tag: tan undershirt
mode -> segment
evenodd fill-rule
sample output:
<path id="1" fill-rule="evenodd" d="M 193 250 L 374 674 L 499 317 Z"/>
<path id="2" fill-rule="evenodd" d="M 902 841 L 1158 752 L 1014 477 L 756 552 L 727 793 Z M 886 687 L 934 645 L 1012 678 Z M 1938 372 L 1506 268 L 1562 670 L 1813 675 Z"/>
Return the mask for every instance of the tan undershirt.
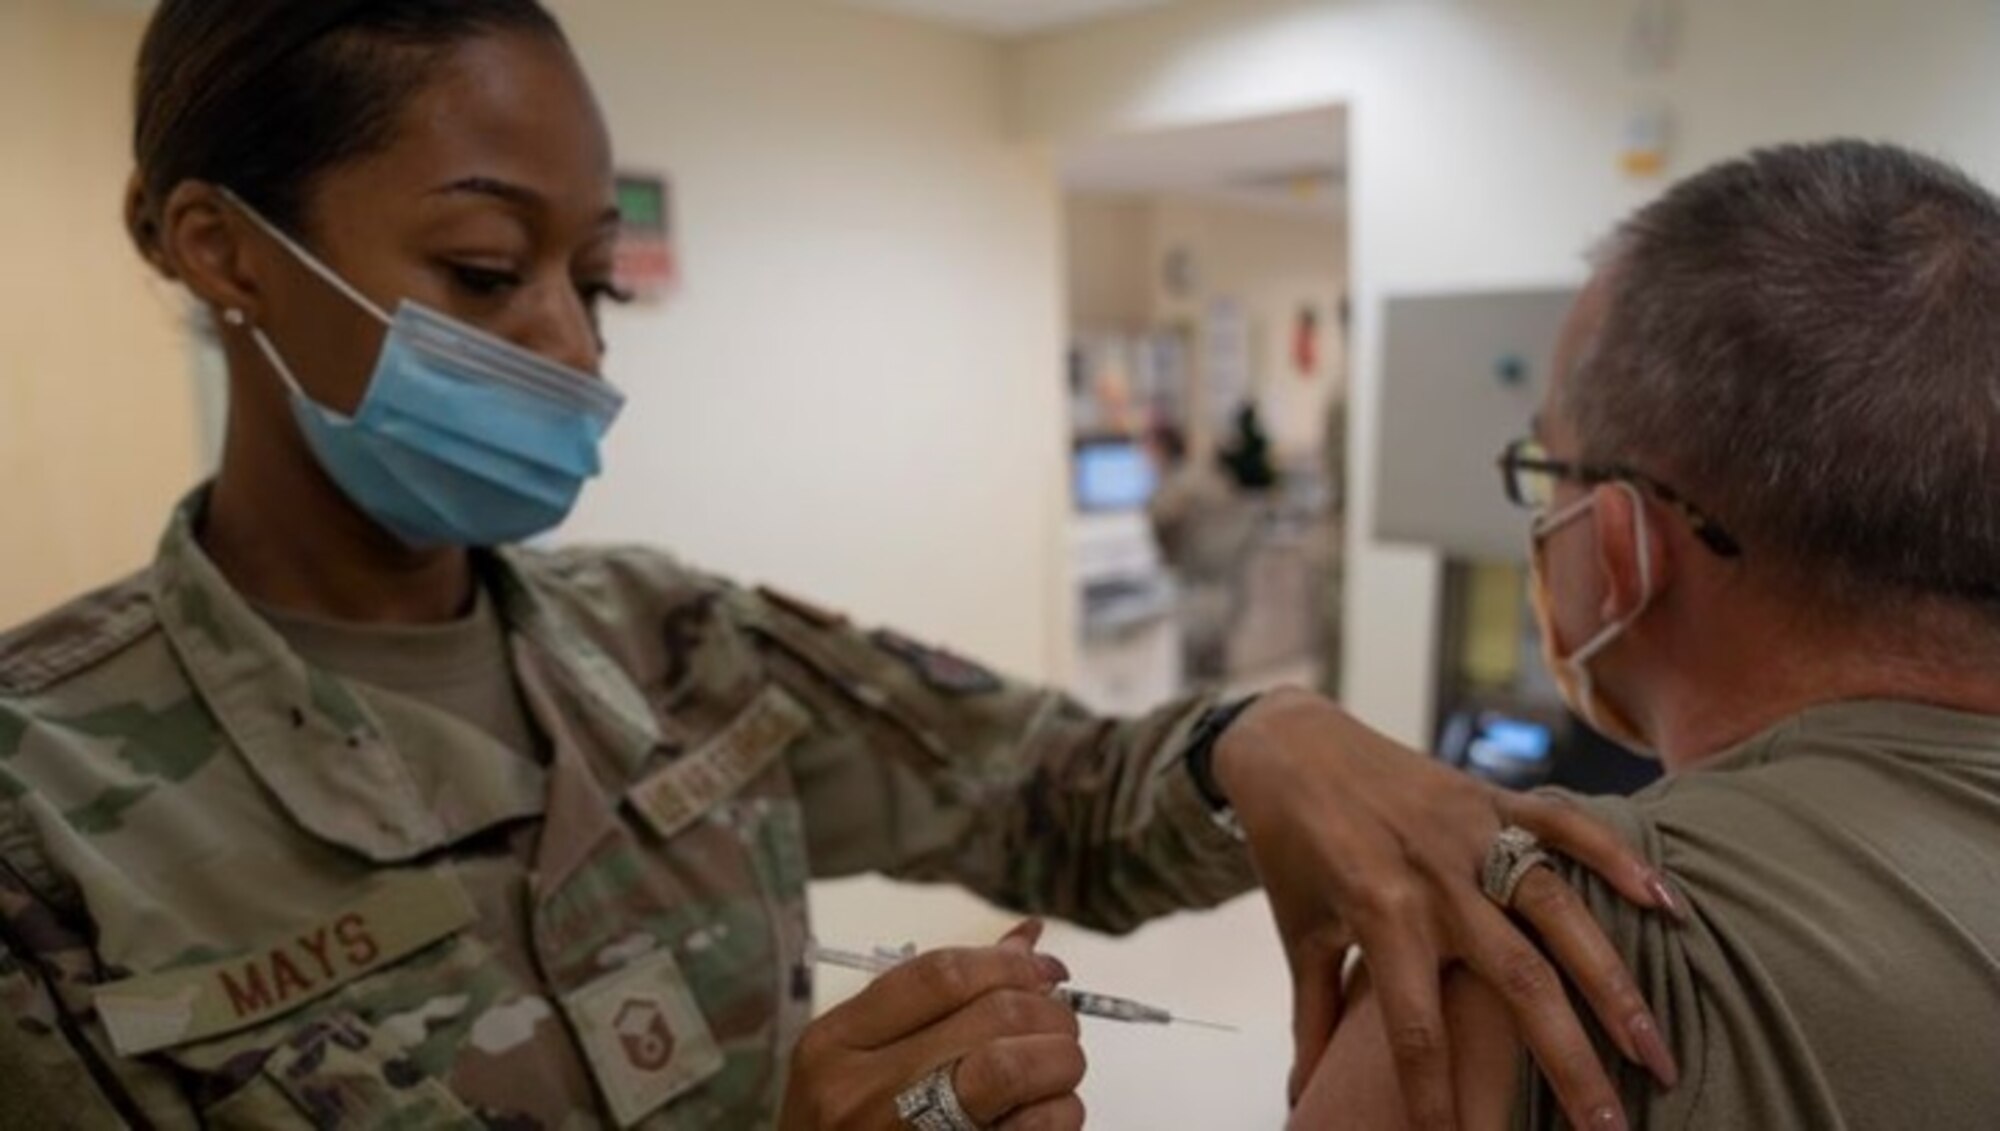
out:
<path id="1" fill-rule="evenodd" d="M 467 616 L 445 624 L 416 626 L 355 624 L 323 621 L 260 607 L 259 611 L 295 652 L 312 665 L 375 690 L 391 692 L 453 716 L 481 730 L 514 753 L 540 761 L 541 744 L 512 671 L 505 631 L 491 596 L 481 587 Z"/>

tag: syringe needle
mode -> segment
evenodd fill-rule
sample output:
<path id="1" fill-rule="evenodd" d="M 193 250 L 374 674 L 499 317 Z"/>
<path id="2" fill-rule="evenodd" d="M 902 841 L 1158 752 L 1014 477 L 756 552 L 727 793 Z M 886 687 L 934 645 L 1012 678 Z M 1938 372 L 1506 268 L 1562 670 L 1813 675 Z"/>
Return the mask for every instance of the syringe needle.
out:
<path id="1" fill-rule="evenodd" d="M 814 942 L 810 948 L 809 953 L 812 961 L 862 972 L 878 974 L 886 972 L 899 964 L 899 960 L 887 956 L 881 953 L 865 953 L 822 946 Z"/>
<path id="2" fill-rule="evenodd" d="M 1190 1025 L 1219 1032 L 1240 1033 L 1240 1029 L 1234 1026 L 1221 1023 L 1190 1018 L 1176 1015 L 1172 1019 L 1172 1023 Z"/>
<path id="3" fill-rule="evenodd" d="M 1236 1027 L 1216 1022 L 1174 1016 L 1161 1008 L 1128 999 L 1094 993 L 1070 987 L 1061 987 L 1051 992 L 1081 1014 L 1129 1023 L 1160 1024 L 1180 1023 L 1221 1032 L 1240 1033 Z M 842 967 L 872 974 L 885 973 L 913 957 L 916 952 L 915 947 L 891 948 L 877 947 L 871 953 L 825 946 L 814 941 L 808 949 L 809 960 L 816 963 Z"/>

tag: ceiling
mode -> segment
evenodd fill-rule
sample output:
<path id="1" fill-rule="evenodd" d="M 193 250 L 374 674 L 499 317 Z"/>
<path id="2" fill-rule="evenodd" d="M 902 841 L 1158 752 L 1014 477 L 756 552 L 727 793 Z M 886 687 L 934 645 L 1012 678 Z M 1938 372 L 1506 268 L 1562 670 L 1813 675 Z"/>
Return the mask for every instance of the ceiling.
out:
<path id="1" fill-rule="evenodd" d="M 1341 107 L 1325 107 L 1290 113 L 1177 129 L 1107 136 L 1086 141 L 1063 155 L 1062 174 L 1065 187 L 1078 192 L 1126 195 L 1173 194 L 1232 199 L 1243 203 L 1336 214 L 1344 209 L 1347 118 Z"/>
<path id="2" fill-rule="evenodd" d="M 945 23 L 990 35 L 1009 37 L 1030 35 L 1117 14 L 1164 6 L 1176 0 L 838 0 L 846 5 L 894 12 Z"/>

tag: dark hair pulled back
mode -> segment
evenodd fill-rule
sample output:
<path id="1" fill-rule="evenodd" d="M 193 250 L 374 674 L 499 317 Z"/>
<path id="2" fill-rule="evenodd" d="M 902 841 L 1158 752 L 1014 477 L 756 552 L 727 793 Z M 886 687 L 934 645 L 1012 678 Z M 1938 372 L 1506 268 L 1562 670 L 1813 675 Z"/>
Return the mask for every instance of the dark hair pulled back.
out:
<path id="1" fill-rule="evenodd" d="M 512 30 L 561 38 L 560 27 L 537 0 L 163 0 L 144 34 L 135 75 L 134 196 L 127 220 L 140 252 L 156 263 L 159 215 L 174 187 L 190 179 L 225 185 L 284 228 L 302 230 L 306 196 L 316 176 L 389 145 L 401 106 L 422 88 L 436 59 L 466 39 Z"/>

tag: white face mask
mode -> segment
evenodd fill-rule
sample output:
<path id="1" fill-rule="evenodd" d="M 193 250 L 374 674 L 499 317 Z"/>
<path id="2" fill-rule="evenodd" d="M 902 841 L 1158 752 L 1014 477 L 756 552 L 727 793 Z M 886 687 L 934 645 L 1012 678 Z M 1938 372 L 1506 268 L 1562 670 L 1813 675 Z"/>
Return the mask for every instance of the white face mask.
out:
<path id="1" fill-rule="evenodd" d="M 1635 539 L 1642 591 L 1638 603 L 1625 617 L 1605 627 L 1567 658 L 1559 654 L 1544 561 L 1547 538 L 1591 512 L 1597 503 L 1594 493 L 1564 509 L 1538 518 L 1531 527 L 1532 597 L 1544 658 L 1566 704 L 1600 734 L 1639 755 L 1650 758 L 1658 758 L 1629 714 L 1596 686 L 1590 667 L 1591 661 L 1612 645 L 1646 612 L 1654 595 L 1651 568 L 1650 528 L 1644 520 L 1644 497 L 1635 485 L 1619 482 L 1612 484 L 1631 495 L 1637 516 Z"/>

